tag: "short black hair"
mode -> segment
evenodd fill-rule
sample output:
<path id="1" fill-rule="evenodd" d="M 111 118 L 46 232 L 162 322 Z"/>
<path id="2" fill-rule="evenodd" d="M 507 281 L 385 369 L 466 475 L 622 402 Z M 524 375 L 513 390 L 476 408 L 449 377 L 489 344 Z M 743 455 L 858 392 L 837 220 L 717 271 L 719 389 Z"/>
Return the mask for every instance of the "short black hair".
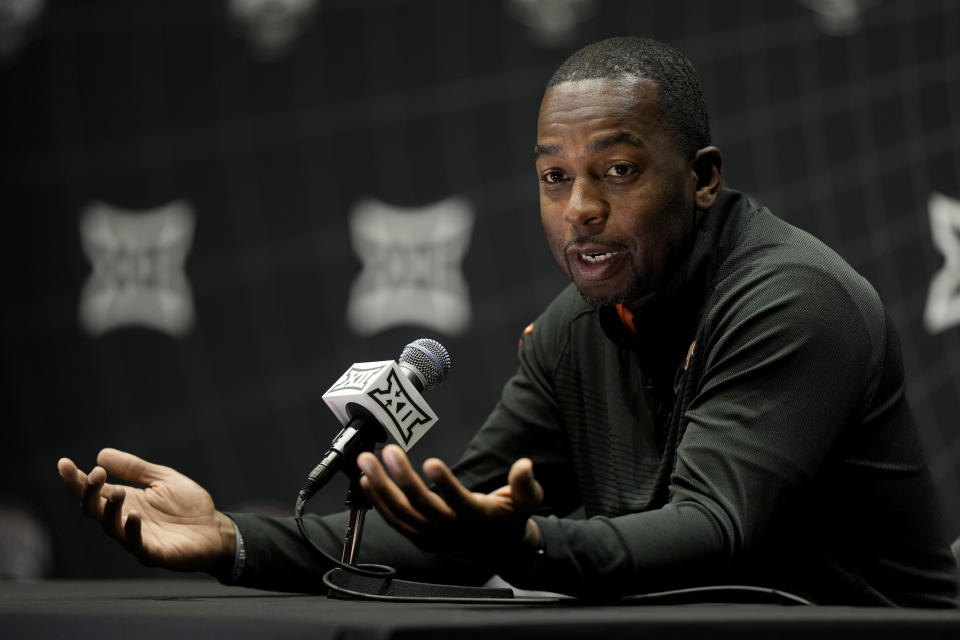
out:
<path id="1" fill-rule="evenodd" d="M 649 38 L 629 37 L 614 37 L 591 44 L 577 51 L 564 61 L 549 80 L 548 88 L 564 82 L 600 78 L 613 79 L 625 76 L 643 77 L 653 82 L 658 89 L 658 104 L 661 114 L 685 157 L 690 158 L 700 149 L 709 145 L 711 140 L 709 118 L 699 78 L 695 68 L 688 58 L 671 46 Z"/>

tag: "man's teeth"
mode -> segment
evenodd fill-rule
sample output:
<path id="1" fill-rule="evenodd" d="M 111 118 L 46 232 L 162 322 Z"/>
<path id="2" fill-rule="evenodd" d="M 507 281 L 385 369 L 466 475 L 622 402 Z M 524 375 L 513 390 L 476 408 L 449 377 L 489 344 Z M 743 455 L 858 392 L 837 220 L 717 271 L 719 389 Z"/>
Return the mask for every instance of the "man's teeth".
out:
<path id="1" fill-rule="evenodd" d="M 615 254 L 612 252 L 607 252 L 605 253 L 590 253 L 592 254 L 581 253 L 580 256 L 584 261 L 591 263 L 600 263 L 610 258 Z"/>

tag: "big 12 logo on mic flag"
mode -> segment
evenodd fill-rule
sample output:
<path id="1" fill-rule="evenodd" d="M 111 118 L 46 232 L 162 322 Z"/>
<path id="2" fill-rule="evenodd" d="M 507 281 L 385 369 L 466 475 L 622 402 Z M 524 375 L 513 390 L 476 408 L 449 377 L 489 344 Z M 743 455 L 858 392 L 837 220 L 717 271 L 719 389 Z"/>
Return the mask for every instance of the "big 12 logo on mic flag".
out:
<path id="1" fill-rule="evenodd" d="M 355 414 L 357 405 L 372 414 L 402 448 L 407 452 L 439 419 L 414 386 L 394 361 L 355 363 L 333 384 L 322 397 L 341 424 L 346 425 Z"/>

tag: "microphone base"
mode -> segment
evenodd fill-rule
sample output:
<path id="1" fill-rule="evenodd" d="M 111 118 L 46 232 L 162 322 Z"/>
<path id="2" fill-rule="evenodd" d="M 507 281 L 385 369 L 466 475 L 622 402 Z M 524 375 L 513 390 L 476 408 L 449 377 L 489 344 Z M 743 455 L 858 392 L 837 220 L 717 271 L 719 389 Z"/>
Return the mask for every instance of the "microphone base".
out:
<path id="1" fill-rule="evenodd" d="M 508 588 L 477 587 L 426 583 L 388 578 L 379 578 L 357 575 L 336 567 L 325 574 L 323 580 L 328 589 L 328 597 L 338 599 L 357 599 L 407 601 L 480 601 L 513 600 L 513 591 Z"/>

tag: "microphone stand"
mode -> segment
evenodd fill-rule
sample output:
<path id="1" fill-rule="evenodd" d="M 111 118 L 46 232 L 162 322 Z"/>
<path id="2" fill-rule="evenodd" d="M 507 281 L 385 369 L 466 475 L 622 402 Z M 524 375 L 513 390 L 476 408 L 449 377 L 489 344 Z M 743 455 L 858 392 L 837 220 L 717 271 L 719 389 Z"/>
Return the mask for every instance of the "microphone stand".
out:
<path id="1" fill-rule="evenodd" d="M 434 601 L 500 601 L 513 599 L 513 593 L 510 588 L 481 587 L 446 585 L 408 581 L 389 577 L 378 578 L 354 575 L 340 568 L 333 568 L 324 577 L 324 582 L 328 589 L 328 597 L 338 599 L 364 599 Z M 344 536 L 340 562 L 356 567 L 366 512 L 371 506 L 360 486 L 361 472 L 355 463 L 344 466 L 343 470 L 351 479 L 344 504 L 350 509 L 349 517 Z M 374 443 L 366 439 L 359 451 L 373 451 Z"/>
<path id="2" fill-rule="evenodd" d="M 350 510 L 347 526 L 345 531 L 341 556 L 341 561 L 355 567 L 361 541 L 365 515 L 370 506 L 359 484 L 360 472 L 351 475 L 350 483 L 346 496 L 345 504 Z"/>

